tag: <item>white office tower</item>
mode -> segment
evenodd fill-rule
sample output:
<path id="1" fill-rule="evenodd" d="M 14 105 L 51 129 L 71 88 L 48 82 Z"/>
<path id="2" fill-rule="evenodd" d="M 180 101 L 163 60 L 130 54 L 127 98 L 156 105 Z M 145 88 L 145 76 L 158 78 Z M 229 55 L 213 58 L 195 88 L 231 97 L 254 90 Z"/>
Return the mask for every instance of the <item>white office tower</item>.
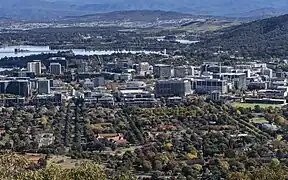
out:
<path id="1" fill-rule="evenodd" d="M 148 62 L 141 62 L 141 64 L 140 62 L 137 70 L 139 75 L 144 76 L 145 76 L 150 73 L 149 70 L 150 70 L 150 66 Z"/>
<path id="2" fill-rule="evenodd" d="M 61 64 L 59 63 L 50 63 L 50 73 L 54 75 L 60 75 L 62 73 L 61 68 Z"/>
<path id="3" fill-rule="evenodd" d="M 37 75 L 40 75 L 42 72 L 42 66 L 41 61 L 35 61 L 31 62 L 28 62 L 27 65 L 27 70 L 30 72 L 34 72 L 36 76 Z"/>
<path id="4" fill-rule="evenodd" d="M 46 79 L 38 79 L 38 93 L 41 94 L 50 94 L 50 80 Z"/>

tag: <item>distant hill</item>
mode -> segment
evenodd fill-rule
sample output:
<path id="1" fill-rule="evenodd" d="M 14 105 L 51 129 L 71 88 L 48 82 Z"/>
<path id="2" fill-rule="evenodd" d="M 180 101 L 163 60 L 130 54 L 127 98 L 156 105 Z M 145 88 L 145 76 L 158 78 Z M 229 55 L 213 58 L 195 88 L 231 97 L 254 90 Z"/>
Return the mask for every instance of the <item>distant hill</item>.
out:
<path id="1" fill-rule="evenodd" d="M 271 8 L 259 8 L 261 9 L 256 9 L 248 11 L 249 12 L 235 13 L 229 14 L 226 16 L 231 17 L 238 17 L 260 19 L 268 18 L 270 17 L 283 15 L 288 12 L 286 11 L 281 9 Z"/>
<path id="2" fill-rule="evenodd" d="M 133 22 L 138 21 L 148 22 L 162 20 L 166 20 L 179 19 L 196 17 L 190 14 L 187 14 L 175 12 L 162 11 L 158 10 L 154 11 L 142 10 L 133 10 L 131 11 L 118 11 L 106 13 L 102 13 L 92 14 L 80 16 L 70 16 L 62 18 L 62 20 L 79 21 L 125 21 L 129 21 Z"/>
<path id="3" fill-rule="evenodd" d="M 288 4 L 286 0 L 279 0 L 275 1 L 265 0 L 216 0 L 152 0 L 99 0 L 95 1 L 87 0 L 70 0 L 78 5 L 77 8 L 79 10 L 87 10 L 97 12 L 117 11 L 128 10 L 155 10 L 174 11 L 184 13 L 188 13 L 196 15 L 230 16 L 237 17 L 243 16 L 246 17 L 250 15 L 257 16 L 271 16 L 271 10 L 274 11 L 273 15 L 280 15 L 284 12 L 288 12 Z"/>
<path id="4" fill-rule="evenodd" d="M 71 16 L 79 16 L 87 14 L 103 13 L 115 11 L 146 10 L 153 10 L 172 11 L 197 15 L 227 16 L 238 17 L 252 17 L 264 17 L 288 13 L 288 5 L 287 0 L 279 0 L 275 1 L 267 0 L 196 0 L 123 0 L 11 0 L 7 1 L 3 0 L 0 3 L 0 16 L 17 19 L 36 19 L 40 20 L 45 19 L 56 19 L 60 17 Z"/>
<path id="5" fill-rule="evenodd" d="M 3 17 L 19 20 L 39 20 L 56 19 L 62 16 L 75 15 L 75 14 L 80 15 L 87 13 L 85 12 L 81 12 L 74 9 L 69 3 L 61 2 L 62 1 L 52 2 L 44 0 L 12 0 L 4 1 L 6 0 L 1 0 L 0 3 L 0 16 Z"/>
<path id="6" fill-rule="evenodd" d="M 217 32 L 212 35 L 206 39 L 201 43 L 197 44 L 202 48 L 210 48 L 217 47 L 221 46 L 223 50 L 229 50 L 233 52 L 238 51 L 245 55 L 252 55 L 262 57 L 288 57 L 288 14 L 281 16 L 260 20 L 255 21 L 237 26 L 231 27 Z"/>

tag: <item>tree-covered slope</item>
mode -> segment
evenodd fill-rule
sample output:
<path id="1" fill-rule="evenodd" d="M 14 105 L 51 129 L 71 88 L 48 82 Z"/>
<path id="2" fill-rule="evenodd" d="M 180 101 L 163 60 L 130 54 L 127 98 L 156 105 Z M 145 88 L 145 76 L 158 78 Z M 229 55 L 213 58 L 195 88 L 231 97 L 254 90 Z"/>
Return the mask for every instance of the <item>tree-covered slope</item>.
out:
<path id="1" fill-rule="evenodd" d="M 276 17 L 255 21 L 237 26 L 232 27 L 213 33 L 213 35 L 209 34 L 204 41 L 197 46 L 203 48 L 222 47 L 223 50 L 227 50 L 233 52 L 238 51 L 245 55 L 251 55 L 263 57 L 275 56 L 288 56 L 288 15 L 284 15 Z"/>

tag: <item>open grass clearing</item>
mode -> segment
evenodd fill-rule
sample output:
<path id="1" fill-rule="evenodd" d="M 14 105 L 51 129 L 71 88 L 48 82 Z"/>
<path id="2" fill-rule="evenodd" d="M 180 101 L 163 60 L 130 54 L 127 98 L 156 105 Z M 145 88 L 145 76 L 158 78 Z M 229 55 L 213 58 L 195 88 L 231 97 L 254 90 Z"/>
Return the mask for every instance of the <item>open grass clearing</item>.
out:
<path id="1" fill-rule="evenodd" d="M 126 148 L 117 150 L 116 153 L 118 156 L 121 156 L 125 154 L 125 152 L 129 151 L 132 152 L 133 152 L 137 149 L 134 147 L 130 147 L 132 148 Z"/>
<path id="2" fill-rule="evenodd" d="M 65 169 L 71 169 L 76 167 L 80 165 L 81 163 L 89 161 L 90 160 L 78 159 L 73 159 L 69 157 L 65 156 L 52 156 L 48 161 L 48 165 L 56 165 L 60 166 Z"/>
<path id="3" fill-rule="evenodd" d="M 264 109 L 272 107 L 273 108 L 282 106 L 280 105 L 268 104 L 264 104 L 248 103 L 242 103 L 236 102 L 232 104 L 233 107 L 238 108 L 242 107 L 243 108 L 250 108 L 254 109 L 257 104 L 258 106 L 259 104 L 260 108 L 264 108 Z"/>
<path id="4" fill-rule="evenodd" d="M 268 121 L 263 117 L 261 118 L 255 118 L 251 119 L 250 123 L 251 122 L 252 123 L 261 124 L 268 123 Z"/>

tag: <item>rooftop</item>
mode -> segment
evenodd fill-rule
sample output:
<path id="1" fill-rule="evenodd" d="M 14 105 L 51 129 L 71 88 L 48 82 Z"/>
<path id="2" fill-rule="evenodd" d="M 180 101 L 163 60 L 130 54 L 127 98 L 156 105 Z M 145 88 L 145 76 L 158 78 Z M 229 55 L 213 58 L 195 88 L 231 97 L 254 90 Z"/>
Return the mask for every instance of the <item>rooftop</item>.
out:
<path id="1" fill-rule="evenodd" d="M 166 67 L 172 67 L 170 65 L 164 64 L 156 64 L 153 66 Z"/>
<path id="2" fill-rule="evenodd" d="M 219 76 L 226 75 L 234 75 L 238 76 L 243 75 L 247 75 L 245 73 L 241 73 L 237 72 L 238 73 L 216 73 L 216 75 L 221 75 Z"/>
<path id="3" fill-rule="evenodd" d="M 175 83 L 184 82 L 188 82 L 188 80 L 186 79 L 170 79 L 166 80 L 158 80 L 157 83 Z"/>
<path id="4" fill-rule="evenodd" d="M 146 93 L 148 92 L 141 89 L 135 89 L 137 90 L 131 89 L 122 89 L 124 90 L 119 90 L 120 93 L 125 94 L 133 94 L 142 93 Z"/>

